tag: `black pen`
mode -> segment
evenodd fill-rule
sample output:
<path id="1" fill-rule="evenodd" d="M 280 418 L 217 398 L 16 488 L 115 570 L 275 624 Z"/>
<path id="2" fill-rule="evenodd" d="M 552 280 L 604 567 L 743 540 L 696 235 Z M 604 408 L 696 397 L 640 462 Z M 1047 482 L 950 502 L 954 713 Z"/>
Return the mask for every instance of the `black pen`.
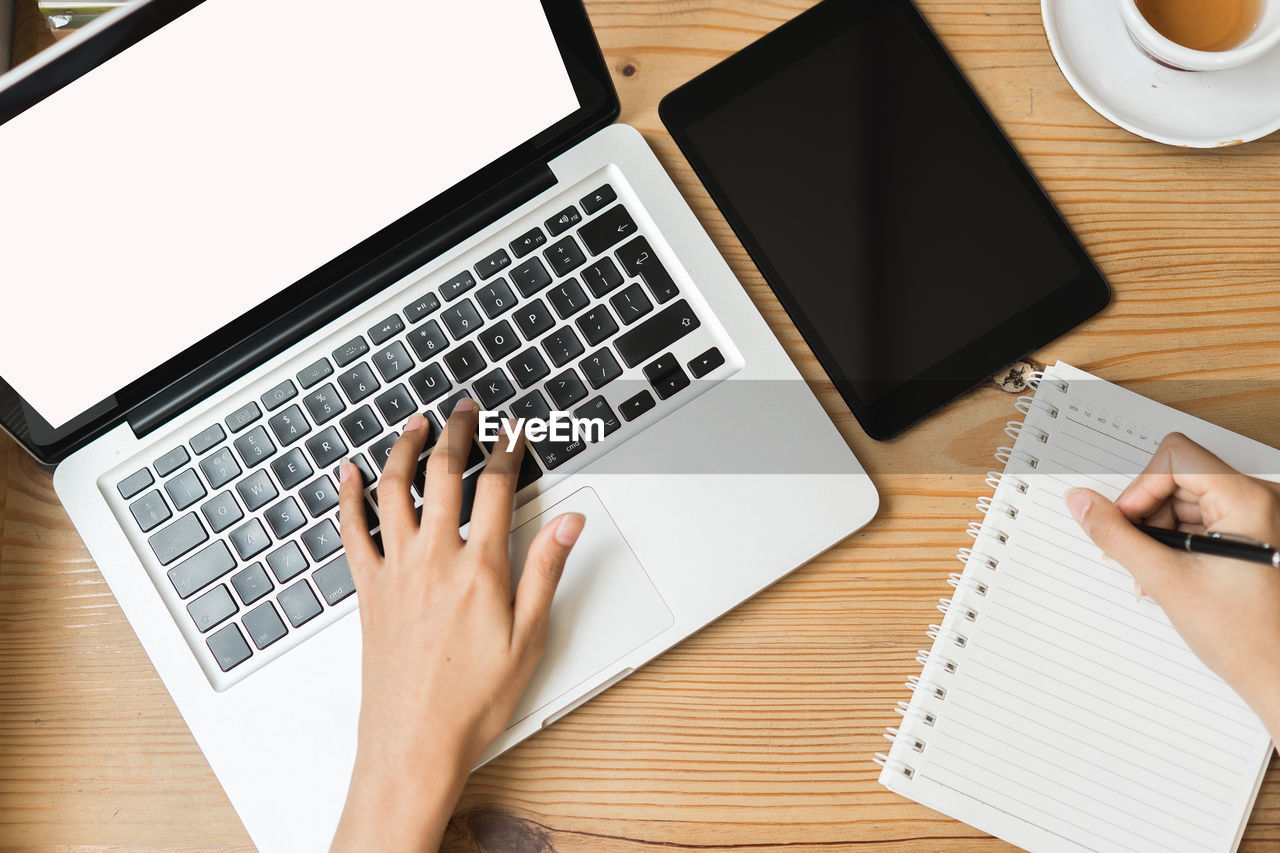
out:
<path id="1" fill-rule="evenodd" d="M 1280 568 L 1280 552 L 1270 544 L 1239 536 L 1217 533 L 1201 535 L 1138 524 L 1137 529 L 1161 543 L 1184 551 L 1266 564 Z"/>

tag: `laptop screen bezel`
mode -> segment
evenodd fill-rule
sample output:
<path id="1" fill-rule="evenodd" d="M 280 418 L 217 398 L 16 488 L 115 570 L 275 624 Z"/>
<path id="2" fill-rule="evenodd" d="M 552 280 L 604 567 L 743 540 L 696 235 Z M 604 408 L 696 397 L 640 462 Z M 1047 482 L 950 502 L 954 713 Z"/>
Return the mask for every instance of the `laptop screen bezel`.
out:
<path id="1" fill-rule="evenodd" d="M 42 463 L 53 465 L 127 419 L 131 411 L 198 369 L 205 369 L 251 339 L 286 311 L 303 314 L 295 340 L 323 325 L 335 304 L 356 304 L 390 282 L 360 282 L 355 274 L 371 260 L 409 242 L 428 242 L 448 229 L 448 223 L 511 177 L 544 164 L 616 119 L 620 110 L 617 96 L 581 0 L 541 0 L 580 105 L 578 110 L 295 283 L 58 428 L 51 427 L 0 375 L 0 425 Z M 17 69 L 8 85 L 0 89 L 0 126 L 85 74 L 195 8 L 205 0 L 147 0 L 60 50 L 50 59 L 33 59 L 37 66 L 27 74 Z M 49 318 L 51 345 L 70 345 L 57 340 L 57 318 Z M 307 306 L 312 306 L 316 322 L 306 323 Z"/>

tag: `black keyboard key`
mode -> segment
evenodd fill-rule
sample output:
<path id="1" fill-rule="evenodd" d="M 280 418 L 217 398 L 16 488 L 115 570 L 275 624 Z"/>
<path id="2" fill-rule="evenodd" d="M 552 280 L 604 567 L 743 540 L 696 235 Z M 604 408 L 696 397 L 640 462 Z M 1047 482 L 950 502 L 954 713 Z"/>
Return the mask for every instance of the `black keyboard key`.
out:
<path id="1" fill-rule="evenodd" d="M 555 323 L 553 316 L 542 299 L 536 299 L 521 306 L 513 316 L 526 340 L 532 341 L 551 329 Z"/>
<path id="2" fill-rule="evenodd" d="M 358 454 L 349 460 L 355 465 L 361 476 L 362 480 L 362 485 L 365 487 L 372 485 L 376 477 L 364 454 Z M 336 481 L 340 482 L 340 470 L 341 466 L 336 466 L 331 473 Z M 375 521 L 371 519 L 370 526 L 375 526 Z"/>
<path id="3" fill-rule="evenodd" d="M 237 563 L 225 543 L 219 540 L 168 571 L 168 577 L 180 597 L 185 599 L 231 571 Z"/>
<path id="4" fill-rule="evenodd" d="M 571 405 L 586 397 L 587 391 L 582 381 L 574 370 L 570 368 L 547 382 L 545 387 L 556 409 L 562 411 L 567 411 Z"/>
<path id="5" fill-rule="evenodd" d="M 566 319 L 586 307 L 590 300 L 582 287 L 577 280 L 571 278 L 548 291 L 547 298 L 561 319 Z"/>
<path id="6" fill-rule="evenodd" d="M 629 325 L 650 312 L 654 307 L 639 283 L 634 283 L 610 299 L 610 303 L 618 314 L 624 324 Z"/>
<path id="7" fill-rule="evenodd" d="M 202 633 L 206 633 L 232 616 L 237 612 L 238 606 L 225 586 L 221 584 L 188 604 L 187 609 L 198 630 Z"/>
<path id="8" fill-rule="evenodd" d="M 621 427 L 621 422 L 615 414 L 603 396 L 596 396 L 574 411 L 574 416 L 580 420 L 589 420 L 598 419 L 604 424 L 604 436 L 608 436 Z"/>
<path id="9" fill-rule="evenodd" d="M 445 310 L 441 317 L 454 340 L 460 340 L 480 328 L 484 323 L 470 298 L 465 300 Z"/>
<path id="10" fill-rule="evenodd" d="M 265 550 L 269 546 L 271 541 L 265 529 L 259 520 L 254 518 L 234 530 L 229 535 L 229 540 L 240 556 L 242 560 L 248 560 Z"/>
<path id="11" fill-rule="evenodd" d="M 299 627 L 321 613 L 322 608 L 307 582 L 303 579 L 279 593 L 277 600 L 293 627 Z"/>
<path id="12" fill-rule="evenodd" d="M 298 395 L 297 388 L 292 381 L 287 379 L 262 395 L 260 400 L 268 412 L 273 411 Z"/>
<path id="13" fill-rule="evenodd" d="M 442 401 L 439 405 L 439 409 L 442 417 L 446 420 L 450 417 L 457 404 L 463 399 L 470 399 L 471 395 L 464 389 L 458 391 Z M 438 428 L 432 433 L 434 437 L 438 438 L 439 432 L 439 424 L 432 424 Z M 430 440 L 429 444 L 434 446 L 434 440 Z"/>
<path id="14" fill-rule="evenodd" d="M 154 479 L 149 469 L 143 468 L 121 481 L 117 487 L 122 498 L 130 499 L 154 483 Z"/>
<path id="15" fill-rule="evenodd" d="M 303 532 L 301 540 L 314 560 L 318 562 L 329 556 L 342 547 L 338 532 L 332 520 L 326 519 Z"/>
<path id="16" fill-rule="evenodd" d="M 592 255 L 599 255 L 621 241 L 634 235 L 637 230 L 636 224 L 624 206 L 617 205 L 595 219 L 586 223 L 578 230 L 578 234 Z"/>
<path id="17" fill-rule="evenodd" d="M 349 400 L 356 404 L 378 390 L 380 385 L 368 363 L 362 362 L 352 368 L 341 373 L 338 378 L 339 384 Z"/>
<path id="18" fill-rule="evenodd" d="M 563 277 L 586 262 L 586 257 L 574 239 L 570 234 L 552 245 L 542 254 L 558 277 Z"/>
<path id="19" fill-rule="evenodd" d="M 488 328 L 481 332 L 478 338 L 491 360 L 496 361 L 501 359 L 518 349 L 520 343 L 513 329 L 508 321 L 502 320 L 497 324 Z"/>
<path id="20" fill-rule="evenodd" d="M 617 197 L 611 185 L 605 184 L 585 197 L 580 202 L 584 211 L 589 215 L 593 214 L 615 201 Z"/>
<path id="21" fill-rule="evenodd" d="M 493 319 L 516 305 L 516 298 L 505 278 L 498 278 L 477 292 L 475 297 L 488 318 Z"/>
<path id="22" fill-rule="evenodd" d="M 435 294 L 429 293 L 404 308 L 404 315 L 410 323 L 417 323 L 440 307 L 440 300 Z"/>
<path id="23" fill-rule="evenodd" d="M 682 299 L 674 303 L 640 325 L 620 335 L 614 342 L 620 356 L 628 367 L 634 367 L 647 361 L 655 355 L 686 335 L 700 327 L 700 322 L 686 301 Z"/>
<path id="24" fill-rule="evenodd" d="M 273 417 L 267 422 L 281 447 L 287 447 L 311 431 L 311 426 L 300 408 L 296 405 L 293 405 Z"/>
<path id="25" fill-rule="evenodd" d="M 470 520 L 473 508 L 477 484 L 482 471 L 476 471 L 463 479 L 462 486 L 462 502 L 460 507 L 459 524 L 460 528 L 466 525 Z"/>
<path id="26" fill-rule="evenodd" d="M 556 367 L 561 367 L 583 353 L 586 350 L 570 326 L 564 326 L 550 334 L 542 341 L 542 345 L 548 356 Z"/>
<path id="27" fill-rule="evenodd" d="M 512 412 L 515 417 L 527 420 L 531 419 L 550 420 L 551 410 L 542 394 L 535 390 L 516 401 L 512 404 Z"/>
<path id="28" fill-rule="evenodd" d="M 357 336 L 334 351 L 331 355 L 339 368 L 344 367 L 368 352 L 369 347 L 363 336 Z"/>
<path id="29" fill-rule="evenodd" d="M 474 341 L 467 341 L 459 347 L 445 354 L 443 361 L 453 375 L 456 381 L 460 383 L 465 382 L 479 373 L 485 367 L 486 363 Z"/>
<path id="30" fill-rule="evenodd" d="M 499 249 L 479 262 L 475 268 L 477 273 L 482 281 L 488 279 L 510 265 L 511 260 L 505 249 Z"/>
<path id="31" fill-rule="evenodd" d="M 295 376 L 303 389 L 309 389 L 333 373 L 333 368 L 327 359 L 322 358 L 303 369 Z"/>
<path id="32" fill-rule="evenodd" d="M 334 483 L 327 475 L 322 475 L 299 491 L 303 501 L 312 517 L 318 518 L 337 505 L 339 500 L 338 493 Z"/>
<path id="33" fill-rule="evenodd" d="M 192 449 L 197 455 L 201 455 L 215 447 L 226 438 L 226 434 L 220 424 L 213 424 L 193 437 L 190 442 Z"/>
<path id="34" fill-rule="evenodd" d="M 596 298 L 601 298 L 622 284 L 625 280 L 610 257 L 603 257 L 583 270 L 582 278 Z"/>
<path id="35" fill-rule="evenodd" d="M 521 258 L 545 244 L 547 238 L 540 228 L 535 227 L 511 242 L 509 247 L 516 258 Z"/>
<path id="36" fill-rule="evenodd" d="M 231 491 L 226 491 L 205 502 L 201 507 L 202 514 L 214 533 L 219 533 L 243 519 L 244 515 Z"/>
<path id="37" fill-rule="evenodd" d="M 159 490 L 153 490 L 131 504 L 130 511 L 142 532 L 149 532 L 168 520 L 172 515 L 164 499 Z"/>
<path id="38" fill-rule="evenodd" d="M 663 304 L 678 295 L 679 290 L 669 273 L 655 255 L 647 240 L 643 237 L 638 237 L 617 250 L 617 257 L 628 274 L 642 278 L 658 303 Z"/>
<path id="39" fill-rule="evenodd" d="M 234 441 L 234 445 L 246 467 L 252 468 L 274 455 L 276 450 L 264 427 L 259 426 Z"/>
<path id="40" fill-rule="evenodd" d="M 576 207 L 571 205 L 544 222 L 544 224 L 551 236 L 556 236 L 568 230 L 580 222 L 582 217 Z"/>
<path id="41" fill-rule="evenodd" d="M 384 382 L 392 382 L 413 368 L 414 363 L 403 342 L 397 341 L 376 354 L 372 360 Z"/>
<path id="42" fill-rule="evenodd" d="M 701 378 L 725 363 L 724 357 L 717 347 L 712 347 L 689 362 L 688 367 L 690 373 L 695 379 Z"/>
<path id="43" fill-rule="evenodd" d="M 376 403 L 384 418 L 388 424 L 394 426 L 405 420 L 414 413 L 416 406 L 405 385 L 398 384 L 376 398 Z"/>
<path id="44" fill-rule="evenodd" d="M 399 437 L 398 433 L 392 432 L 375 443 L 369 450 L 369 454 L 380 471 L 384 469 L 390 452 L 395 443 Z"/>
<path id="45" fill-rule="evenodd" d="M 577 319 L 576 324 L 589 345 L 597 346 L 606 340 L 618 331 L 619 326 L 606 306 L 599 305 Z"/>
<path id="46" fill-rule="evenodd" d="M 514 386 L 501 368 L 496 368 L 474 382 L 474 389 L 481 406 L 487 410 L 494 410 L 515 394 Z"/>
<path id="47" fill-rule="evenodd" d="M 475 279 L 470 272 L 464 271 L 445 282 L 440 288 L 440 294 L 446 302 L 451 302 L 477 285 Z"/>
<path id="48" fill-rule="evenodd" d="M 313 573 L 312 578 L 317 588 L 328 604 L 332 606 L 337 604 L 355 592 L 355 587 L 350 570 L 347 557 L 344 555 L 326 565 L 319 568 Z"/>
<path id="49" fill-rule="evenodd" d="M 265 470 L 259 470 L 236 484 L 236 489 L 247 509 L 252 512 L 257 510 L 278 496 L 278 492 Z"/>
<path id="50" fill-rule="evenodd" d="M 159 457 L 154 464 L 158 475 L 163 478 L 177 470 L 191 459 L 184 446 L 179 446 Z"/>
<path id="51" fill-rule="evenodd" d="M 548 471 L 556 469 L 584 451 L 587 447 L 586 442 L 580 439 L 564 442 L 560 442 L 549 440 L 531 443 L 533 448 Z"/>
<path id="52" fill-rule="evenodd" d="M 437 321 L 432 320 L 414 331 L 408 337 L 408 342 L 420 361 L 425 361 L 449 347 L 449 342 Z"/>
<path id="53" fill-rule="evenodd" d="M 373 345 L 380 345 L 401 332 L 405 327 L 404 323 L 396 313 L 392 315 L 368 330 L 368 336 Z"/>
<path id="54" fill-rule="evenodd" d="M 667 353 L 644 367 L 644 373 L 660 399 L 667 399 L 690 384 L 690 380 L 681 367 L 673 354 Z"/>
<path id="55" fill-rule="evenodd" d="M 428 405 L 446 393 L 452 388 L 452 384 L 445 374 L 443 369 L 438 362 L 433 362 L 410 378 L 410 384 L 424 405 Z"/>
<path id="56" fill-rule="evenodd" d="M 225 419 L 225 423 L 233 434 L 238 432 L 257 420 L 261 417 L 261 412 L 257 404 L 253 402 L 249 402 L 234 412 Z"/>
<path id="57" fill-rule="evenodd" d="M 267 556 L 267 562 L 279 583 L 283 584 L 296 577 L 308 568 L 309 564 L 297 543 L 290 541 Z"/>
<path id="58" fill-rule="evenodd" d="M 266 602 L 241 617 L 244 627 L 257 648 L 261 650 L 266 648 L 286 635 L 287 630 L 271 602 Z"/>
<path id="59" fill-rule="evenodd" d="M 306 442 L 307 449 L 319 468 L 326 468 L 347 454 L 348 448 L 341 438 L 336 428 L 330 427 Z"/>
<path id="60" fill-rule="evenodd" d="M 313 420 L 318 424 L 323 424 L 342 413 L 346 408 L 345 403 L 341 400 L 335 387 L 330 383 L 307 395 L 304 399 L 304 403 Z"/>
<path id="61" fill-rule="evenodd" d="M 535 347 L 530 347 L 508 361 L 506 366 L 521 388 L 527 388 L 549 374 L 550 370 L 545 361 Z"/>
<path id="62" fill-rule="evenodd" d="M 578 366 L 593 388 L 598 390 L 621 375 L 623 371 L 613 354 L 607 346 L 594 352 L 579 362 Z"/>
<path id="63" fill-rule="evenodd" d="M 217 452 L 201 460 L 199 466 L 209 484 L 211 489 L 219 489 L 236 478 L 241 472 L 240 466 L 236 462 L 229 448 L 224 447 Z"/>
<path id="64" fill-rule="evenodd" d="M 189 468 L 165 484 L 165 490 L 177 510 L 183 510 L 205 497 L 207 493 L 194 469 Z"/>
<path id="65" fill-rule="evenodd" d="M 526 451 L 523 455 L 517 481 L 516 490 L 517 492 L 532 484 L 542 477 L 543 472 L 532 453 Z"/>
<path id="66" fill-rule="evenodd" d="M 232 623 L 220 629 L 205 641 L 222 671 L 227 672 L 250 658 L 252 653 L 236 624 Z"/>
<path id="67" fill-rule="evenodd" d="M 656 402 L 650 392 L 642 391 L 621 404 L 620 411 L 623 418 L 628 421 L 632 421 L 639 416 L 655 407 Z"/>
<path id="68" fill-rule="evenodd" d="M 251 605 L 273 589 L 273 585 L 260 561 L 231 576 L 231 583 L 244 606 Z"/>
<path id="69" fill-rule="evenodd" d="M 300 528 L 305 523 L 306 519 L 296 500 L 292 497 L 286 497 L 285 499 L 267 509 L 264 513 L 264 517 L 278 540 L 282 540 Z"/>
<path id="70" fill-rule="evenodd" d="M 383 428 L 370 406 L 366 405 L 341 419 L 340 425 L 354 447 L 362 446 L 382 433 Z"/>
<path id="71" fill-rule="evenodd" d="M 535 256 L 513 269 L 510 275 L 512 281 L 523 296 L 527 298 L 541 290 L 552 282 L 552 278 L 539 258 Z"/>

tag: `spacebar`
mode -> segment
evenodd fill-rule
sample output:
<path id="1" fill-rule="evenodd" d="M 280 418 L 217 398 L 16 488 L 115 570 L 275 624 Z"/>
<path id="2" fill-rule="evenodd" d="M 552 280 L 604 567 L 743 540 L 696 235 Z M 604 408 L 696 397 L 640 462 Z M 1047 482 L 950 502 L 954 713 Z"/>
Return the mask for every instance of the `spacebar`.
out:
<path id="1" fill-rule="evenodd" d="M 699 327 L 700 322 L 686 301 L 682 299 L 666 308 L 648 320 L 617 338 L 615 344 L 619 354 L 628 367 L 634 367 L 646 361 L 676 341 Z"/>

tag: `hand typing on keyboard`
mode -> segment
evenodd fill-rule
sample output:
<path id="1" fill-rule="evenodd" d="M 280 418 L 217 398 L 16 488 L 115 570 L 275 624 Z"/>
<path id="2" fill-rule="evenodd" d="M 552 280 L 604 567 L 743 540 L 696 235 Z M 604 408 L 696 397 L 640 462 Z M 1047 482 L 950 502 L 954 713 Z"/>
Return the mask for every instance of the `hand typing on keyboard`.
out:
<path id="1" fill-rule="evenodd" d="M 505 453 L 508 440 L 504 430 L 477 485 L 468 540 L 459 535 L 458 520 L 463 498 L 463 473 L 477 430 L 478 410 L 473 400 L 458 402 L 427 462 L 424 499 L 420 521 L 410 490 L 431 427 L 421 415 L 414 415 L 391 450 L 378 488 L 384 557 L 368 532 L 360 473 L 346 460 L 341 467 L 340 505 L 341 535 L 359 596 L 363 643 L 362 697 L 357 755 L 347 801 L 332 851 L 435 851 L 468 773 L 486 746 L 505 728 L 543 652 L 549 610 L 563 566 L 586 521 L 576 512 L 554 518 L 533 542 L 514 600 L 510 588 L 508 540 L 523 446 Z"/>

